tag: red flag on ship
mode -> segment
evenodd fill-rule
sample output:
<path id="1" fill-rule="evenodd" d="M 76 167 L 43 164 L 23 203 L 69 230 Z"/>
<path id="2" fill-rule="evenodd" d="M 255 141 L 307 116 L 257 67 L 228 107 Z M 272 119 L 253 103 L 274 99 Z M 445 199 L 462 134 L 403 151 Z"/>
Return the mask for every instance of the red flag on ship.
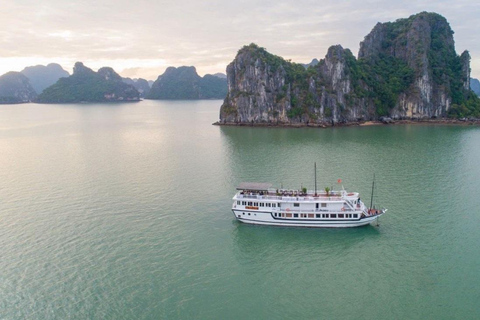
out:
<path id="1" fill-rule="evenodd" d="M 343 180 L 339 179 L 338 178 L 337 183 L 341 184 L 339 183 L 342 183 L 342 181 Z"/>

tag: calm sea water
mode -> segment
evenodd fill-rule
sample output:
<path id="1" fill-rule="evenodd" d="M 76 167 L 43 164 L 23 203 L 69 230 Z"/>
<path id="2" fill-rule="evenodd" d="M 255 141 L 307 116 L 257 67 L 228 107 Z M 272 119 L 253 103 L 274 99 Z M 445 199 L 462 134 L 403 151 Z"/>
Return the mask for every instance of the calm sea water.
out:
<path id="1" fill-rule="evenodd" d="M 301 129 L 226 127 L 211 126 L 217 120 L 221 101 L 179 102 L 144 101 L 136 104 L 26 105 L 0 106 L 0 319 L 476 319 L 480 318 L 480 164 L 480 128 L 452 126 L 392 126 L 321 129 Z M 376 203 L 390 209 L 380 220 L 380 225 L 351 229 L 305 229 L 250 226 L 236 223 L 230 209 L 236 184 L 243 181 L 271 182 L 288 188 L 313 187 L 313 162 L 317 162 L 319 187 L 338 186 L 336 182 L 340 177 L 346 189 L 359 191 L 368 203 L 373 172 L 377 181 Z"/>

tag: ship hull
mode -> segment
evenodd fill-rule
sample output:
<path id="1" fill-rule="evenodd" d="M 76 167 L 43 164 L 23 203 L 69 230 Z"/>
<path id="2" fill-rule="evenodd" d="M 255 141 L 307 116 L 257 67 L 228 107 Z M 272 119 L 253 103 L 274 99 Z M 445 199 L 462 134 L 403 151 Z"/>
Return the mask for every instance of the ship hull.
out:
<path id="1" fill-rule="evenodd" d="M 249 211 L 232 209 L 233 214 L 238 221 L 249 224 L 264 225 L 287 227 L 299 227 L 322 228 L 339 228 L 358 227 L 367 225 L 373 222 L 385 212 L 382 211 L 376 215 L 368 216 L 363 216 L 359 215 L 360 218 L 356 219 L 298 219 L 274 217 L 273 212 L 269 212 Z"/>

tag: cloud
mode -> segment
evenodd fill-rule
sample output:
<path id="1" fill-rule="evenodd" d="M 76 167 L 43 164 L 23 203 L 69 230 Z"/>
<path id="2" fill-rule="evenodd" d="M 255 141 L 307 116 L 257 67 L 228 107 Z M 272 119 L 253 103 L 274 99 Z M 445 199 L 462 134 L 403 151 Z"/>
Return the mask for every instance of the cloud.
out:
<path id="1" fill-rule="evenodd" d="M 480 56 L 480 44 L 475 37 L 480 7 L 480 3 L 469 1 L 382 1 L 368 0 L 360 1 L 266 0 L 262 1 L 246 0 L 233 1 L 215 0 L 193 1 L 182 0 L 172 1 L 81 0 L 75 1 L 54 0 L 32 1 L 3 0 L 0 15 L 0 74 L 10 70 L 11 65 L 4 63 L 21 56 L 23 61 L 68 61 L 71 65 L 76 61 L 91 62 L 94 66 L 102 64 L 147 77 L 156 72 L 162 72 L 168 66 L 195 65 L 198 71 L 204 73 L 225 72 L 225 68 L 242 46 L 254 42 L 274 53 L 299 62 L 309 62 L 313 58 L 322 58 L 331 45 L 340 44 L 357 54 L 360 43 L 377 22 L 392 21 L 422 11 L 434 11 L 446 16 L 455 32 L 456 47 L 459 53 L 468 48 L 472 56 L 473 75 L 480 76 L 480 67 L 475 59 Z M 131 62 L 139 62 L 138 66 L 132 66 Z M 19 12 L 26 18 L 18 19 Z M 150 66 L 157 59 L 158 64 Z"/>

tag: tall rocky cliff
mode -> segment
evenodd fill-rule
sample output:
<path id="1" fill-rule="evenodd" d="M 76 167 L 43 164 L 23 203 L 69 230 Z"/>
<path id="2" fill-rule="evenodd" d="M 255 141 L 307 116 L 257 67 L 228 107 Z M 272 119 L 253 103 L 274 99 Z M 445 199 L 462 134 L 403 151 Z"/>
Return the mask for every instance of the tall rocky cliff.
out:
<path id="1" fill-rule="evenodd" d="M 408 18 L 386 23 L 378 23 L 360 45 L 358 59 L 348 50 L 338 45 L 330 47 L 326 56 L 317 65 L 307 68 L 273 55 L 254 44 L 243 47 L 227 68 L 228 92 L 220 111 L 220 123 L 245 124 L 299 124 L 320 125 L 376 119 L 380 117 L 405 118 L 426 118 L 452 116 L 480 116 L 480 100 L 470 92 L 470 57 L 467 51 L 458 56 L 454 48 L 453 32 L 445 18 L 437 14 L 423 12 Z"/>

